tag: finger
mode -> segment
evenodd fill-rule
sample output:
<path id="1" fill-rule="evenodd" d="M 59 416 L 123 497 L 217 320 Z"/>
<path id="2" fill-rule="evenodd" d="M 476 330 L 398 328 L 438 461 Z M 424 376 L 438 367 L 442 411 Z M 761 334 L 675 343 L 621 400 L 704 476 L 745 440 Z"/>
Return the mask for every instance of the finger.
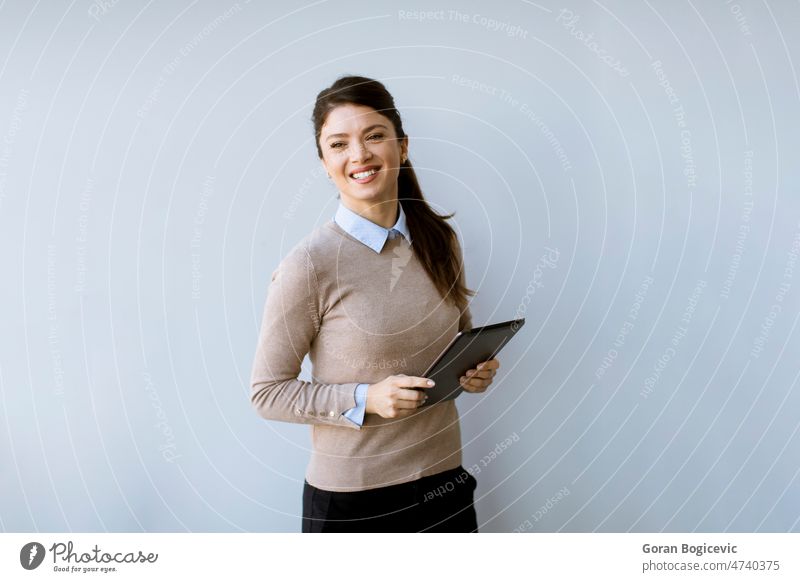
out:
<path id="1" fill-rule="evenodd" d="M 433 381 L 423 377 L 418 377 L 402 375 L 395 376 L 394 384 L 398 387 L 405 388 L 429 388 L 434 385 Z"/>
<path id="2" fill-rule="evenodd" d="M 401 409 L 405 410 L 412 409 L 416 409 L 422 405 L 422 401 L 398 400 L 394 403 L 394 409 Z"/>
<path id="3" fill-rule="evenodd" d="M 424 391 L 420 390 L 410 389 L 399 389 L 397 397 L 399 401 L 405 401 L 416 402 L 423 401 L 428 398 Z"/>
<path id="4" fill-rule="evenodd" d="M 462 387 L 466 390 L 470 392 L 481 392 L 485 390 L 491 382 L 491 380 L 474 380 L 470 379 L 465 376 L 461 376 L 461 381 Z"/>
<path id="5" fill-rule="evenodd" d="M 494 376 L 494 370 L 469 370 L 466 374 L 467 378 L 472 379 L 488 379 Z"/>
<path id="6" fill-rule="evenodd" d="M 500 361 L 496 359 L 489 360 L 480 363 L 475 367 L 480 370 L 489 369 L 496 369 L 500 367 Z"/>
<path id="7" fill-rule="evenodd" d="M 411 409 L 402 409 L 395 407 L 392 411 L 390 415 L 389 415 L 384 418 L 394 419 L 392 420 L 402 419 L 410 416 L 416 412 L 415 410 Z"/>
<path id="8" fill-rule="evenodd" d="M 484 390 L 491 384 L 491 380 L 473 379 L 468 379 L 467 382 L 470 386 L 477 390 Z"/>

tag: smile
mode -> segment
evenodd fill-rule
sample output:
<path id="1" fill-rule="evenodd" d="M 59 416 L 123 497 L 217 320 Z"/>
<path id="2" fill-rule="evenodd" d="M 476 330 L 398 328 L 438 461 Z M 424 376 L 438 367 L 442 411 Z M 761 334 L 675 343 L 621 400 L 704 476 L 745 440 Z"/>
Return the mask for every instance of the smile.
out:
<path id="1" fill-rule="evenodd" d="M 378 169 L 373 168 L 373 169 L 367 171 L 355 173 L 350 175 L 354 178 L 354 179 L 359 180 L 369 177 L 377 173 Z"/>

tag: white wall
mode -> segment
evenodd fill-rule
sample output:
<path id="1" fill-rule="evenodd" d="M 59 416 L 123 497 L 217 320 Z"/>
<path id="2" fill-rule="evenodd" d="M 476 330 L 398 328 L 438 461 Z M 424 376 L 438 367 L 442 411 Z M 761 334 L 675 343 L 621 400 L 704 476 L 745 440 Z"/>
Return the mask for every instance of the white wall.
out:
<path id="1" fill-rule="evenodd" d="M 525 315 L 528 324 L 502 355 L 502 371 L 488 395 L 460 397 L 466 466 L 478 464 L 477 512 L 482 531 L 798 531 L 798 318 L 800 219 L 798 192 L 797 3 L 467 2 L 449 3 L 322 2 L 294 8 L 248 3 L 5 3 L 0 10 L 0 318 L 0 468 L 0 527 L 5 531 L 299 531 L 302 481 L 310 444 L 307 426 L 269 423 L 258 418 L 248 400 L 250 366 L 270 274 L 290 246 L 334 213 L 337 194 L 318 167 L 310 119 L 314 96 L 342 73 L 379 77 L 394 94 L 411 138 L 410 153 L 429 201 L 455 218 L 464 245 L 475 325 Z M 442 10 L 421 22 L 411 11 Z M 492 458 L 491 452 L 509 436 L 513 443 Z"/>

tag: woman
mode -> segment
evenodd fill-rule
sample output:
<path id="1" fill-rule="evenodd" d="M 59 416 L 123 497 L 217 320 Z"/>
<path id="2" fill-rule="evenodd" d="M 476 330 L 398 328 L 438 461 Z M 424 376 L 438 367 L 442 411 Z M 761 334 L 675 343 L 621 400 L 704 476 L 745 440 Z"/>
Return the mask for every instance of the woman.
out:
<path id="1" fill-rule="evenodd" d="M 408 141 L 391 95 L 379 81 L 346 75 L 318 94 L 313 115 L 318 156 L 341 196 L 334 219 L 315 229 L 290 251 L 273 274 L 252 373 L 252 403 L 266 419 L 311 424 L 313 448 L 303 490 L 303 531 L 478 531 L 473 499 L 476 480 L 462 468 L 458 411 L 453 400 L 424 407 L 428 380 L 420 376 L 460 329 L 471 328 L 468 297 L 457 236 L 444 217 L 434 212 L 424 199 L 408 156 Z M 490 385 L 500 363 L 495 359 L 479 364 L 462 379 L 464 390 L 480 394 Z M 312 362 L 312 382 L 297 380 L 306 353 Z"/>

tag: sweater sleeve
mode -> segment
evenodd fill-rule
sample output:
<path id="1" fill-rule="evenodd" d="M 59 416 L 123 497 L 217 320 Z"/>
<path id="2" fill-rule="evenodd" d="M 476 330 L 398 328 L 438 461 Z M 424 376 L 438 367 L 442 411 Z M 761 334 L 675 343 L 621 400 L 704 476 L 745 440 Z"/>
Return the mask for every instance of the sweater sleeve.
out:
<path id="1" fill-rule="evenodd" d="M 333 424 L 360 430 L 360 426 L 347 419 L 343 413 L 357 405 L 354 394 L 358 383 L 333 384 L 298 380 L 302 362 L 319 330 L 320 318 L 318 285 L 312 262 L 305 247 L 298 245 L 284 259 L 273 273 L 265 305 L 251 376 L 251 401 L 260 416 L 266 419 L 307 424 Z"/>

